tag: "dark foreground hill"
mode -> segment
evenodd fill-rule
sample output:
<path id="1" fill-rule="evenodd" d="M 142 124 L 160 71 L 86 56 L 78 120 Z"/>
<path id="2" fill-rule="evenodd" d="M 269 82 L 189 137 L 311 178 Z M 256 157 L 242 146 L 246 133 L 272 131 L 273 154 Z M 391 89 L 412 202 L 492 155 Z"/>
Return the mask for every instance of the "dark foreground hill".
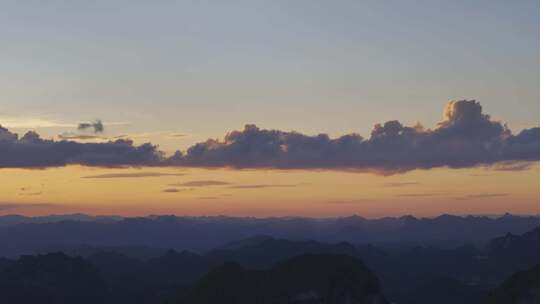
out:
<path id="1" fill-rule="evenodd" d="M 488 304 L 536 304 L 540 303 L 540 264 L 528 270 L 519 272 L 513 275 L 508 279 L 490 295 Z"/>
<path id="2" fill-rule="evenodd" d="M 339 304 L 383 304 L 387 303 L 382 295 L 378 280 L 358 258 L 342 255 L 303 255 L 279 263 L 271 269 L 266 271 L 257 271 L 247 270 L 235 263 L 226 263 L 212 271 L 207 275 L 193 288 L 180 295 L 179 304 L 207 304 L 224 303 L 247 304 L 257 303 L 264 304 L 268 303 L 279 304 L 293 303 L 318 304 L 328 303 Z"/>
<path id="3" fill-rule="evenodd" d="M 3 267 L 0 271 L 0 303 L 29 304 L 41 303 L 48 304 L 69 304 L 73 303 L 92 304 L 97 303 L 114 304 L 187 303 L 192 304 L 203 303 L 214 304 L 233 303 L 237 304 L 248 303 L 332 303 L 385 304 L 377 278 L 358 258 L 342 255 L 304 255 L 280 262 L 270 270 L 264 271 L 247 270 L 234 262 L 227 262 L 206 273 L 201 280 L 191 276 L 191 272 L 200 257 L 186 253 L 170 252 L 154 261 L 142 262 L 114 253 L 104 253 L 93 256 L 87 260 L 77 257 L 70 257 L 61 253 L 33 256 L 25 256 L 15 261 L 3 260 Z M 184 284 L 187 277 L 193 281 L 189 284 Z"/>
<path id="4" fill-rule="evenodd" d="M 63 304 L 78 303 L 85 304 L 104 303 L 108 294 L 108 287 L 97 269 L 89 263 L 79 258 L 69 257 L 63 254 L 58 253 L 36 256 L 25 256 L 5 266 L 0 272 L 0 303 L 35 304 Z"/>

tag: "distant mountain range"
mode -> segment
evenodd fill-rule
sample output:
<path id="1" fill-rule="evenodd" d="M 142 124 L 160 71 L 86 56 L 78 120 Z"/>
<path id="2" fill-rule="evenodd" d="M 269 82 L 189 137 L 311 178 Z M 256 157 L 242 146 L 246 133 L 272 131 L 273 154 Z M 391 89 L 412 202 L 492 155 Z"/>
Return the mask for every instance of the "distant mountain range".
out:
<path id="1" fill-rule="evenodd" d="M 13 256 L 58 250 L 67 250 L 83 245 L 91 247 L 145 247 L 195 251 L 202 252 L 210 250 L 224 243 L 259 235 L 292 240 L 302 240 L 309 239 L 321 242 L 349 242 L 355 244 L 372 244 L 383 247 L 424 246 L 443 248 L 452 248 L 467 244 L 482 244 L 491 239 L 508 233 L 521 234 L 540 225 L 540 217 L 529 217 L 506 215 L 499 217 L 441 215 L 435 218 L 418 218 L 407 216 L 394 218 L 368 219 L 358 216 L 321 219 L 290 217 L 278 218 L 200 217 L 152 216 L 137 218 L 125 218 L 113 216 L 91 216 L 80 214 L 37 217 L 9 216 L 0 216 L 0 243 L 7 245 L 0 247 L 0 256 Z"/>
<path id="2" fill-rule="evenodd" d="M 288 303 L 290 299 L 302 300 L 294 303 L 324 303 L 325 297 L 334 297 L 331 303 L 386 303 L 386 299 L 391 303 L 405 304 L 460 303 L 466 304 L 493 303 L 537 303 L 540 282 L 538 269 L 540 262 L 540 227 L 520 235 L 508 234 L 486 241 L 484 246 L 465 245 L 453 248 L 441 248 L 421 246 L 385 247 L 345 242 L 330 243 L 311 240 L 290 240 L 261 235 L 222 244 L 202 254 L 186 251 L 179 251 L 137 246 L 125 247 L 102 247 L 82 246 L 62 254 L 56 253 L 37 256 L 25 256 L 17 260 L 0 258 L 0 287 L 0 302 L 7 299 L 12 303 L 35 303 L 35 297 L 13 302 L 17 295 L 39 295 L 45 299 L 44 303 L 68 303 L 74 301 L 74 293 L 64 292 L 60 286 L 70 286 L 81 295 L 90 295 L 90 302 L 111 303 L 226 303 L 216 300 L 221 297 L 237 299 L 234 303 L 252 303 L 258 295 Z M 351 273 L 332 271 L 349 267 L 355 264 Z M 370 288 L 362 289 L 362 279 L 369 283 Z M 305 256 L 326 256 L 322 260 Z M 297 269 L 300 274 L 292 272 L 286 269 Z M 512 299 L 505 302 L 495 299 Z M 321 277 L 320 281 L 308 279 Z M 340 282 L 332 286 L 329 282 Z"/>
<path id="3" fill-rule="evenodd" d="M 9 226 L 20 224 L 31 224 L 50 223 L 54 223 L 64 221 L 73 221 L 96 222 L 109 222 L 118 221 L 124 218 L 120 216 L 94 216 L 83 214 L 66 214 L 64 215 L 55 215 L 39 216 L 31 217 L 19 215 L 6 215 L 0 216 L 0 227 L 4 227 Z"/>

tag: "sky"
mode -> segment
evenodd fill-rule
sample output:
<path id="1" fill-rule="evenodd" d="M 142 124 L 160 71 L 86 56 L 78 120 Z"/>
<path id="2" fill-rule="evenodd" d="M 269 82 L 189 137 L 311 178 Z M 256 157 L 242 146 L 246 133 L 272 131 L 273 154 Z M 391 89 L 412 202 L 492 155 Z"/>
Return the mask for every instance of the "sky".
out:
<path id="1" fill-rule="evenodd" d="M 161 214 L 264 216 L 338 216 L 356 214 L 372 217 L 405 215 L 432 216 L 443 213 L 463 214 L 540 213 L 539 189 L 540 127 L 540 3 L 536 1 L 356 1 L 0 1 L 0 123 L 6 130 L 0 137 L 0 213 L 40 214 L 77 212 L 130 215 Z M 39 143 L 34 137 L 22 138 L 28 130 L 40 135 Z M 67 147 L 61 141 L 81 143 Z M 19 139 L 11 146 L 15 132 Z M 171 158 L 177 149 L 183 154 Z M 141 146 L 146 142 L 159 147 Z"/>

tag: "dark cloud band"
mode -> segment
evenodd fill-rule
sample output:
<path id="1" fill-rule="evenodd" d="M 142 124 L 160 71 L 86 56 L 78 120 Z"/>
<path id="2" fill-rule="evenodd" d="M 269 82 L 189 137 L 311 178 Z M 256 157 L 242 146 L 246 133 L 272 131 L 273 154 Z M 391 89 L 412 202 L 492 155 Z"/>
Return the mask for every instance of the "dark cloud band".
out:
<path id="1" fill-rule="evenodd" d="M 185 155 L 178 152 L 169 162 L 189 166 L 215 167 L 253 168 L 308 169 L 327 169 L 372 171 L 384 174 L 403 172 L 415 169 L 426 169 L 438 167 L 460 168 L 508 162 L 536 161 L 540 159 L 540 128 L 527 129 L 516 135 L 512 135 L 510 130 L 503 124 L 482 113 L 482 107 L 477 101 L 450 101 L 444 110 L 444 120 L 432 129 L 425 129 L 420 126 L 408 127 L 402 125 L 398 120 L 375 125 L 370 137 L 366 139 L 357 134 L 351 134 L 332 139 L 325 134 L 310 136 L 295 132 L 286 132 L 275 130 L 263 130 L 253 125 L 247 125 L 243 131 L 235 131 L 228 134 L 223 141 L 211 140 L 197 144 L 188 149 Z"/>
<path id="2" fill-rule="evenodd" d="M 483 113 L 481 105 L 475 101 L 462 100 L 449 102 L 444 111 L 444 119 L 432 129 L 426 129 L 420 126 L 408 127 L 397 121 L 390 121 L 375 126 L 369 138 L 364 138 L 357 134 L 349 134 L 333 139 L 325 134 L 310 136 L 295 132 L 259 129 L 256 125 L 246 125 L 245 130 L 229 132 L 223 140 L 209 140 L 193 145 L 184 153 L 179 151 L 167 158 L 151 143 L 135 147 L 130 140 L 120 140 L 104 143 L 79 143 L 67 141 L 42 140 L 35 132 L 29 132 L 21 138 L 5 129 L 0 129 L 0 167 L 41 167 L 77 164 L 92 166 L 168 166 L 295 169 L 314 169 L 351 170 L 391 174 L 417 169 L 427 169 L 439 167 L 459 168 L 517 162 L 521 163 L 540 160 L 540 128 L 527 129 L 514 136 L 504 124 Z M 515 168 L 526 168 L 526 166 L 515 166 Z"/>
<path id="3" fill-rule="evenodd" d="M 20 138 L 15 134 L 4 128 L 0 127 L 0 167 L 5 168 L 32 168 L 55 167 L 76 164 L 91 166 L 116 167 L 131 166 L 156 165 L 162 163 L 164 158 L 162 152 L 158 151 L 156 146 L 149 144 L 145 144 L 138 146 L 133 145 L 132 141 L 123 139 L 102 143 L 82 143 L 64 140 L 58 141 L 42 139 L 37 133 L 30 131 Z"/>

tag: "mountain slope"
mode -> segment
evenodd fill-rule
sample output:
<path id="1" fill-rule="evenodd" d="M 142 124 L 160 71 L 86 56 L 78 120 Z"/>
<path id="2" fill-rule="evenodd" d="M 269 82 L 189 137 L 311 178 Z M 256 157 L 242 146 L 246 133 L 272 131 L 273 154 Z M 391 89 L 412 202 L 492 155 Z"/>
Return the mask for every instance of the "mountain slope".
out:
<path id="1" fill-rule="evenodd" d="M 491 294 L 487 304 L 535 304 L 540 303 L 540 264 L 528 270 L 516 273 L 509 278 Z"/>
<path id="2" fill-rule="evenodd" d="M 360 304 L 383 304 L 387 303 L 381 293 L 378 280 L 358 258 L 342 255 L 302 255 L 279 263 L 269 271 L 257 271 L 247 270 L 235 263 L 226 263 L 210 272 L 192 289 L 181 295 L 178 303 L 201 304 L 229 303 L 242 304 L 258 303 L 262 304 L 271 303 L 277 304 L 294 303 L 316 304 L 328 303 L 339 304 L 343 303 Z"/>
<path id="3" fill-rule="evenodd" d="M 81 303 L 83 304 L 104 303 L 108 292 L 107 287 L 98 270 L 90 264 L 80 258 L 72 258 L 60 253 L 35 256 L 25 256 L 0 271 L 0 303 L 32 304 L 36 303 L 55 304 Z"/>

